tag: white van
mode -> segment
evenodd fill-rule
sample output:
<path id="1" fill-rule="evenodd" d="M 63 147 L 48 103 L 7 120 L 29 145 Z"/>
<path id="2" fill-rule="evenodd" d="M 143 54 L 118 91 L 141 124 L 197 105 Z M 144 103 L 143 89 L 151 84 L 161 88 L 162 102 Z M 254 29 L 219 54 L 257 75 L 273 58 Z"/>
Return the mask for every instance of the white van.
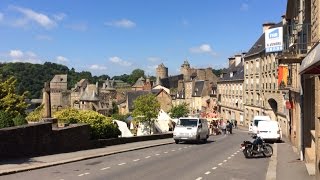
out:
<path id="1" fill-rule="evenodd" d="M 258 123 L 257 136 L 258 136 L 265 140 L 276 141 L 281 141 L 282 137 L 282 133 L 280 125 L 277 121 L 262 121 Z"/>
<path id="2" fill-rule="evenodd" d="M 179 119 L 175 127 L 173 134 L 173 138 L 176 144 L 177 144 L 181 141 L 195 141 L 199 142 L 201 141 L 206 142 L 209 137 L 209 131 L 208 124 L 206 119 L 203 119 L 191 117 L 185 117 L 183 118 L 179 118 Z"/>
<path id="3" fill-rule="evenodd" d="M 271 121 L 271 118 L 268 116 L 254 116 L 254 117 L 251 122 L 249 126 L 249 132 L 254 133 L 252 134 L 257 134 L 257 130 L 259 122 L 262 121 Z"/>

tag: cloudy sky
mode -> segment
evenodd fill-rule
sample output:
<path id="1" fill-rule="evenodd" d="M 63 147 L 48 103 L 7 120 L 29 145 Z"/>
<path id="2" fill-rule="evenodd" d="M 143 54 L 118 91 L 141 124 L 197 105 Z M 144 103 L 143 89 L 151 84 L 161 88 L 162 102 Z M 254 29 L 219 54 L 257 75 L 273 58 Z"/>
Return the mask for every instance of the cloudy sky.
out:
<path id="1" fill-rule="evenodd" d="M 286 0 L 234 0 L 230 1 L 220 0 L 97 0 L 73 0 L 63 1 L 41 0 L 1 0 L 0 7 L 0 62 L 20 62 L 43 63 L 47 61 L 63 64 L 78 71 L 89 71 L 94 75 L 106 74 L 111 76 L 131 73 L 133 69 L 140 68 L 150 75 L 155 75 L 155 67 L 162 62 L 169 68 L 169 75 L 176 75 L 184 60 L 188 60 L 192 67 L 204 67 L 221 68 L 226 66 L 227 58 L 237 53 L 247 51 L 262 33 L 262 24 L 266 22 L 280 22 L 286 8 Z"/>

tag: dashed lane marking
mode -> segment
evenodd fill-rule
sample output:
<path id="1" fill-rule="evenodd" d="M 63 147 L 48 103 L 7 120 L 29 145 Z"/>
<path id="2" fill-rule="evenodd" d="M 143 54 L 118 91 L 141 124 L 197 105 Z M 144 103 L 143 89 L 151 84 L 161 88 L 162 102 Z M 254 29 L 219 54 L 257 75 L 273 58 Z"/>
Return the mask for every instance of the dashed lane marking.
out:
<path id="1" fill-rule="evenodd" d="M 218 165 L 220 166 L 224 163 L 220 163 Z"/>
<path id="2" fill-rule="evenodd" d="M 166 154 L 169 152 L 164 152 Z"/>
<path id="3" fill-rule="evenodd" d="M 127 164 L 125 163 L 119 163 L 121 164 L 117 164 L 120 166 Z"/>
<path id="4" fill-rule="evenodd" d="M 134 159 L 136 160 L 132 160 L 135 162 L 141 160 L 139 159 Z"/>
<path id="5" fill-rule="evenodd" d="M 201 180 L 202 178 L 203 177 L 199 177 L 195 180 Z"/>
<path id="6" fill-rule="evenodd" d="M 91 173 L 87 172 L 85 173 L 83 174 L 85 175 L 89 175 Z"/>
<path id="7" fill-rule="evenodd" d="M 231 157 L 228 157 L 228 159 L 231 159 Z"/>
<path id="8" fill-rule="evenodd" d="M 84 175 L 85 174 L 79 174 L 78 176 L 80 177 Z"/>
<path id="9" fill-rule="evenodd" d="M 222 161 L 225 162 L 227 162 L 227 160 Z"/>
<path id="10" fill-rule="evenodd" d="M 234 155 L 232 155 L 230 156 L 234 157 Z"/>
<path id="11" fill-rule="evenodd" d="M 180 150 L 182 150 L 182 148 L 177 149 Z"/>
<path id="12" fill-rule="evenodd" d="M 218 168 L 216 167 L 211 168 L 214 170 Z"/>
<path id="13" fill-rule="evenodd" d="M 172 149 L 174 150 L 170 150 L 174 152 L 175 151 L 177 150 Z"/>
<path id="14" fill-rule="evenodd" d="M 208 175 L 212 172 L 208 171 L 204 174 Z"/>
<path id="15" fill-rule="evenodd" d="M 105 167 L 103 168 L 99 169 L 101 170 L 106 170 L 111 168 L 109 167 Z"/>
<path id="16" fill-rule="evenodd" d="M 159 156 L 161 154 L 156 154 L 154 155 Z"/>
<path id="17" fill-rule="evenodd" d="M 151 157 L 152 156 L 146 156 L 145 158 L 147 159 Z"/>
<path id="18" fill-rule="evenodd" d="M 186 145 L 184 148 L 188 148 Z"/>

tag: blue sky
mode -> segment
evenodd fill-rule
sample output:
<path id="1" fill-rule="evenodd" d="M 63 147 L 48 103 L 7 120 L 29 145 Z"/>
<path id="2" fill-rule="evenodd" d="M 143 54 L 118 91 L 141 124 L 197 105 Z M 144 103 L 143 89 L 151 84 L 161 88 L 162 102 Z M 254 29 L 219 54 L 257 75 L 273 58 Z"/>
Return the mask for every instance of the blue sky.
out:
<path id="1" fill-rule="evenodd" d="M 89 71 L 94 75 L 106 74 L 111 76 L 131 73 L 134 69 L 139 68 L 145 70 L 146 74 L 154 75 L 157 64 L 164 63 L 169 69 L 169 75 L 176 75 L 183 61 L 187 59 L 192 67 L 201 68 L 209 67 L 216 68 L 226 67 L 227 58 L 237 53 L 247 51 L 262 33 L 262 24 L 266 22 L 279 22 L 286 9 L 287 0 L 234 0 L 230 1 L 222 0 L 80 0 L 1 0 L 0 5 L 0 62 L 22 62 L 43 63 L 47 61 L 63 64 L 70 68 L 74 67 L 78 71 Z"/>

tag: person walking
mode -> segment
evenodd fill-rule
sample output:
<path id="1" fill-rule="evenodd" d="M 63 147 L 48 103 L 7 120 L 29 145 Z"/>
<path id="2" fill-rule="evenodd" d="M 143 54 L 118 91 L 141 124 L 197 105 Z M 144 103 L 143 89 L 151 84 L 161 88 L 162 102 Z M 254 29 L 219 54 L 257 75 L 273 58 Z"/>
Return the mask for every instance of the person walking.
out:
<path id="1" fill-rule="evenodd" d="M 221 128 L 222 132 L 226 135 L 227 131 L 226 133 L 226 124 L 223 120 L 221 123 Z"/>
<path id="2" fill-rule="evenodd" d="M 237 128 L 237 120 L 234 120 L 234 126 L 236 130 Z"/>

